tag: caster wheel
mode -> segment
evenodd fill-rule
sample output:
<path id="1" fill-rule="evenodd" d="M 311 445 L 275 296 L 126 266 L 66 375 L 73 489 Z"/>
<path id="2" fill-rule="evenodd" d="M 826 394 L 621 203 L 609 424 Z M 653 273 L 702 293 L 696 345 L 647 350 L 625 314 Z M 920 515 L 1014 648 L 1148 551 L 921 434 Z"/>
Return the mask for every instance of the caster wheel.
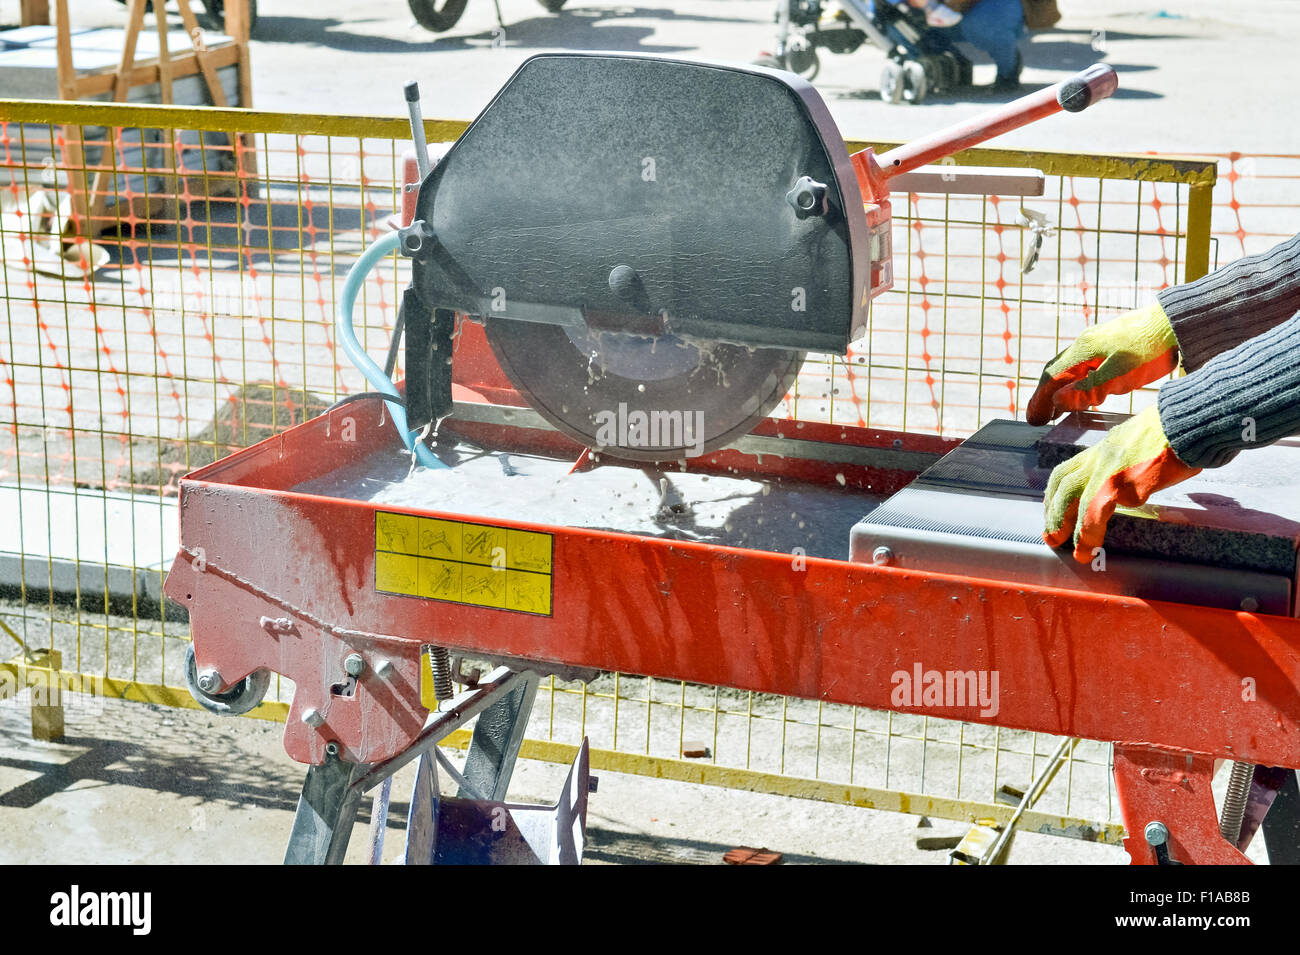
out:
<path id="1" fill-rule="evenodd" d="M 932 92 L 936 88 L 942 92 L 948 92 L 959 88 L 963 85 L 961 65 L 957 57 L 950 52 L 946 52 L 934 59 L 936 71 L 939 81 L 932 84 Z"/>
<path id="2" fill-rule="evenodd" d="M 270 673 L 266 670 L 256 670 L 226 692 L 212 693 L 200 688 L 194 649 L 192 643 L 187 646 L 185 664 L 185 674 L 187 686 L 193 698 L 205 709 L 216 714 L 234 716 L 247 713 L 261 703 L 269 687 Z"/>
<path id="3" fill-rule="evenodd" d="M 433 32 L 444 32 L 454 27 L 464 13 L 468 0 L 443 0 L 440 7 L 437 0 L 408 0 L 408 7 L 419 25 Z"/>
<path id="4" fill-rule="evenodd" d="M 916 61 L 908 61 L 903 66 L 902 99 L 910 104 L 916 105 L 923 102 L 929 90 L 929 81 L 923 65 Z"/>
<path id="5" fill-rule="evenodd" d="M 973 66 L 971 62 L 963 56 L 958 59 L 958 66 L 957 70 L 958 84 L 961 87 L 967 87 L 973 85 Z"/>
<path id="6" fill-rule="evenodd" d="M 800 49 L 788 49 L 784 58 L 784 69 L 802 76 L 809 82 L 816 78 L 820 68 L 820 61 L 815 49 L 811 45 Z"/>
<path id="7" fill-rule="evenodd" d="M 880 83 L 880 97 L 884 102 L 895 104 L 902 101 L 904 94 L 904 66 L 891 60 L 883 67 Z"/>

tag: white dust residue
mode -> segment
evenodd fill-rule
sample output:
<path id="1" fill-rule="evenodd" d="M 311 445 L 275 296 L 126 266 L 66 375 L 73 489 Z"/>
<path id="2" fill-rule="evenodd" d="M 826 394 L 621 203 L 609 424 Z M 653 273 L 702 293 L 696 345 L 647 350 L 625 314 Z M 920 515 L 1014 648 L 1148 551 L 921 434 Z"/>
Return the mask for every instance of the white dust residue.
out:
<path id="1" fill-rule="evenodd" d="M 865 493 L 796 482 L 779 482 L 608 464 L 571 474 L 572 461 L 483 451 L 463 446 L 439 452 L 453 467 L 444 470 L 421 468 L 409 471 L 409 454 L 379 456 L 294 488 L 298 492 L 489 519 L 597 529 L 791 553 L 797 546 L 810 556 L 846 557 L 851 526 L 880 501 Z"/>

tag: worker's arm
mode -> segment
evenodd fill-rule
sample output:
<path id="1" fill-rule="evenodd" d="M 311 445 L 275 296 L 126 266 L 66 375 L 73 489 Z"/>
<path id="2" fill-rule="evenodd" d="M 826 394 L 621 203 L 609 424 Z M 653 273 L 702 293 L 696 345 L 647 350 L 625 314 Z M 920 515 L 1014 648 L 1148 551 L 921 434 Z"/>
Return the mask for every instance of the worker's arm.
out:
<path id="1" fill-rule="evenodd" d="M 1212 358 L 1282 323 L 1300 307 L 1300 234 L 1264 254 L 1246 257 L 1200 279 L 1161 291 L 1156 303 L 1086 329 L 1077 340 L 1048 363 L 1026 410 L 1026 420 L 1035 425 L 1042 425 L 1064 412 L 1095 407 L 1110 395 L 1123 394 L 1156 380 L 1174 369 L 1180 359 L 1185 370 L 1195 371 Z"/>
<path id="2" fill-rule="evenodd" d="M 1291 317 L 1249 340 L 1214 357 L 1192 374 L 1167 382 L 1160 390 L 1158 401 L 1159 414 L 1171 444 L 1180 459 L 1195 467 L 1218 467 L 1230 461 L 1242 449 L 1270 444 L 1284 437 L 1300 433 L 1300 311 Z"/>
<path id="3" fill-rule="evenodd" d="M 1284 322 L 1300 308 L 1300 238 L 1300 233 L 1263 254 L 1245 257 L 1195 281 L 1163 290 L 1157 297 L 1175 333 L 1185 370 L 1195 371 L 1212 358 Z"/>
<path id="4" fill-rule="evenodd" d="M 1156 404 L 1111 430 L 1102 441 L 1058 466 L 1051 475 L 1045 494 L 1045 541 L 1055 547 L 1073 539 L 1074 559 L 1087 563 L 1102 544 L 1108 520 L 1117 505 L 1135 506 L 1144 503 L 1154 492 L 1187 479 L 1206 467 L 1222 466 L 1244 448 L 1265 445 L 1300 432 L 1300 315 L 1299 311 L 1283 323 L 1211 359 L 1196 372 L 1163 385 Z"/>

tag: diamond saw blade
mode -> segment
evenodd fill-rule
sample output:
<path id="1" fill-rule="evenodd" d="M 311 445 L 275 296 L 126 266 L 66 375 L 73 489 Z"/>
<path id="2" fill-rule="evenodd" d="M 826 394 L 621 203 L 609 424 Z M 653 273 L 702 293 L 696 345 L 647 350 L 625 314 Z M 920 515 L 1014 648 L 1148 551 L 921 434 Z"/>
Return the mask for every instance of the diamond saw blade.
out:
<path id="1" fill-rule="evenodd" d="M 789 392 L 805 356 L 805 352 L 690 340 L 672 335 L 648 336 L 494 318 L 488 318 L 484 330 L 502 370 L 531 405 L 554 426 L 589 448 L 627 459 L 659 462 L 693 457 L 725 446 L 747 432 Z"/>

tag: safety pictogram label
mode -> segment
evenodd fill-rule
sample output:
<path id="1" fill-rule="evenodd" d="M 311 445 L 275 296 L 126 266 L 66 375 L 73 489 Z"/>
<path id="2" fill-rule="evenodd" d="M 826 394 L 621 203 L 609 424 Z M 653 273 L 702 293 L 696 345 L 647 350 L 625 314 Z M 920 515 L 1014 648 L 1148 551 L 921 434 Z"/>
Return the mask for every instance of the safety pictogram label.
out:
<path id="1" fill-rule="evenodd" d="M 543 533 L 379 511 L 375 517 L 375 589 L 381 592 L 551 616 L 553 535 Z"/>

